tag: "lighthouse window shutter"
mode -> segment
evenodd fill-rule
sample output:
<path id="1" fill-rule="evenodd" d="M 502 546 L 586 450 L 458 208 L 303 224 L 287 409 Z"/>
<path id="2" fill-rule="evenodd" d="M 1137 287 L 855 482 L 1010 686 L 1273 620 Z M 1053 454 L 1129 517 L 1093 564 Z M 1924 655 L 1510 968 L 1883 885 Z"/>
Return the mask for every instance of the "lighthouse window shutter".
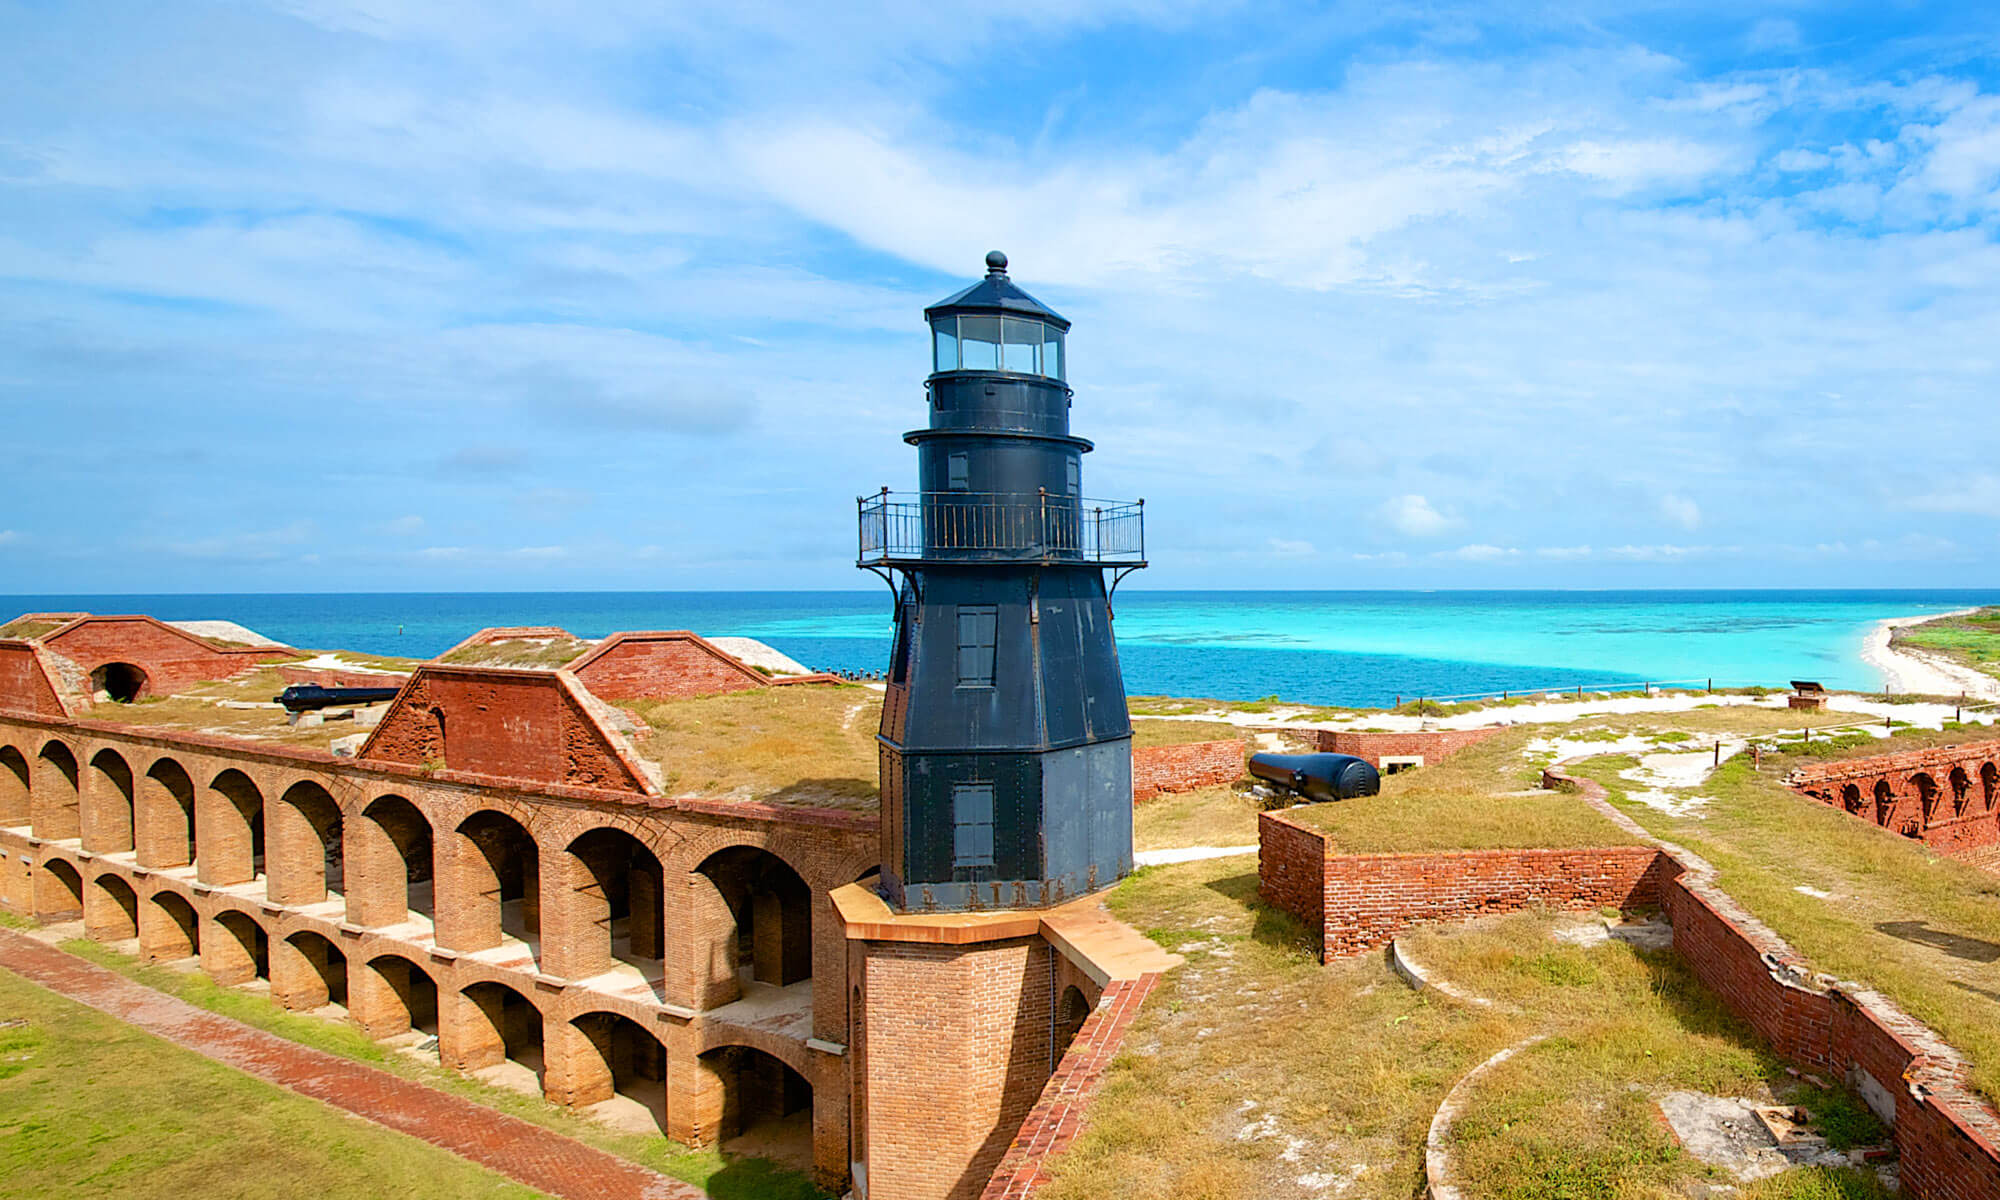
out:
<path id="1" fill-rule="evenodd" d="M 994 865 L 993 818 L 994 786 L 990 783 L 955 784 L 953 788 L 954 844 L 954 868 L 990 867 Z"/>
<path id="2" fill-rule="evenodd" d="M 995 649 L 997 637 L 997 607 L 992 605 L 964 605 L 957 608 L 957 687 L 990 687 L 994 685 L 995 671 Z"/>

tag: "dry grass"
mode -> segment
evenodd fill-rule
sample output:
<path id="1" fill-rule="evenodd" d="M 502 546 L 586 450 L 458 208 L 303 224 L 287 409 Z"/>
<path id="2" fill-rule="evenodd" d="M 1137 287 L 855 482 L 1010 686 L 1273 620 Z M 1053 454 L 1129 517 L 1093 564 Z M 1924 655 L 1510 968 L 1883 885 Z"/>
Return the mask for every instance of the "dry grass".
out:
<path id="1" fill-rule="evenodd" d="M 1533 788 L 1540 775 L 1522 758 L 1522 747 L 1539 728 L 1508 731 L 1470 748 L 1437 765 L 1384 777 L 1382 792 L 1377 796 L 1300 806 L 1287 812 L 1301 823 L 1331 834 L 1339 851 L 1350 853 L 1414 852 L 1537 847 L 1609 846 L 1633 844 L 1636 839 L 1572 797 Z"/>
<path id="2" fill-rule="evenodd" d="M 1699 790 L 1710 801 L 1698 816 L 1675 817 L 1629 800 L 1619 773 L 1631 760 L 1606 758 L 1588 761 L 1580 768 L 1605 785 L 1612 801 L 1657 835 L 1688 847 L 1717 866 L 1720 885 L 1812 960 L 1814 968 L 1879 988 L 1974 1061 L 1973 1082 L 1989 1099 L 2000 1100 L 2000 878 L 1930 851 L 1921 843 L 1890 833 L 1784 789 L 1780 777 L 1790 763 L 1768 764 L 1761 774 L 1741 757 L 1724 764 Z M 1833 894 L 1826 900 L 1798 891 L 1801 886 Z"/>
<path id="3" fill-rule="evenodd" d="M 192 684 L 173 696 L 145 699 L 130 703 L 104 702 L 94 704 L 82 715 L 90 719 L 325 749 L 334 738 L 366 731 L 351 721 L 330 722 L 317 727 L 288 725 L 286 712 L 271 700 L 286 686 L 275 667 L 266 667 L 226 680 Z M 219 707 L 217 700 L 257 703 L 257 709 Z"/>
<path id="4" fill-rule="evenodd" d="M 1341 1197 L 1351 1200 L 1403 1200 L 1422 1191 L 1422 1140 L 1437 1105 L 1464 1072 L 1533 1031 L 1557 1032 L 1574 1048 L 1553 1055 L 1549 1084 L 1586 1099 L 1562 1120 L 1598 1120 L 1601 1145 L 1582 1139 L 1570 1155 L 1523 1173 L 1503 1153 L 1468 1162 L 1468 1197 L 1499 1196 L 1518 1179 L 1560 1180 L 1566 1167 L 1612 1183 L 1608 1191 L 1515 1190 L 1519 1196 L 1674 1195 L 1615 1189 L 1659 1180 L 1704 1181 L 1710 1172 L 1671 1146 L 1643 1172 L 1623 1166 L 1625 1148 L 1659 1143 L 1647 1106 L 1624 1102 L 1626 1084 L 1748 1089 L 1785 1076 L 1672 959 L 1611 942 L 1584 951 L 1551 942 L 1550 928 L 1576 919 L 1534 913 L 1420 934 L 1435 965 L 1468 973 L 1461 983 L 1496 979 L 1527 1013 L 1486 1012 L 1407 989 L 1375 954 L 1319 966 L 1299 924 L 1257 900 L 1254 865 L 1239 858 L 1146 869 L 1125 882 L 1108 900 L 1115 913 L 1188 960 L 1164 977 L 1133 1026 L 1078 1139 L 1054 1164 L 1047 1200 L 1109 1197 Z M 1485 1092 L 1475 1106 L 1467 1152 L 1490 1149 L 1480 1119 L 1513 1099 L 1505 1088 Z M 1597 1097 L 1617 1098 L 1622 1107 L 1610 1119 L 1588 1106 Z"/>
<path id="5" fill-rule="evenodd" d="M 1132 721 L 1134 735 L 1133 746 L 1137 748 L 1227 740 L 1244 740 L 1247 736 L 1241 728 L 1224 722 L 1189 720 L 1156 720 L 1136 719 Z"/>
<path id="6" fill-rule="evenodd" d="M 754 689 L 695 699 L 620 703 L 647 726 L 637 739 L 640 753 L 662 765 L 668 794 L 859 809 L 874 809 L 877 795 L 877 735 L 882 700 L 879 692 L 857 685 L 810 685 Z"/>
<path id="7" fill-rule="evenodd" d="M 66 622 L 32 620 L 24 618 L 18 618 L 0 626 L 0 638 L 10 638 L 25 639 L 40 637 L 61 627 Z"/>
<path id="8" fill-rule="evenodd" d="M 1263 805 L 1255 795 L 1230 785 L 1219 785 L 1182 793 L 1162 795 L 1139 803 L 1134 812 L 1134 849 L 1151 850 L 1200 846 L 1250 845 L 1257 842 L 1258 815 Z"/>
<path id="9" fill-rule="evenodd" d="M 451 665 L 478 666 L 520 669 L 554 669 L 567 665 L 591 649 L 592 643 L 576 639 L 511 639 L 465 647 L 451 652 L 435 661 Z"/>

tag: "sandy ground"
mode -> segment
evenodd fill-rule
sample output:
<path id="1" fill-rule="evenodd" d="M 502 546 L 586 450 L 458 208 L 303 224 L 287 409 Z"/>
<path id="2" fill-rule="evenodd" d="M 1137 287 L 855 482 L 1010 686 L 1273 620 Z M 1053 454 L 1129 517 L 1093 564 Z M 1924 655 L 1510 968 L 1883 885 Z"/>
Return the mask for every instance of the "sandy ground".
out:
<path id="1" fill-rule="evenodd" d="M 1963 694 L 1982 700 L 2000 700 L 2000 680 L 1943 658 L 1907 648 L 1892 648 L 1890 642 L 1895 629 L 1947 616 L 1963 615 L 1977 610 L 1964 608 L 1950 613 L 1887 619 L 1878 623 L 1867 639 L 1862 654 L 1863 661 L 1883 675 L 1885 691 L 1891 693 L 1945 695 Z"/>

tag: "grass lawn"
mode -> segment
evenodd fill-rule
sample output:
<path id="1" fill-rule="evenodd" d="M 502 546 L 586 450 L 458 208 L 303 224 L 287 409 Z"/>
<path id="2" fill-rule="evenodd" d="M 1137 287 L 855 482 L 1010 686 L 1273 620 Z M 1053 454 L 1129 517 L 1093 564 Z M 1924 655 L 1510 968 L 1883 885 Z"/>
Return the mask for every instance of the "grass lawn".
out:
<path id="1" fill-rule="evenodd" d="M 1225 722 L 1193 720 L 1150 720 L 1135 716 L 1132 722 L 1134 734 L 1133 747 L 1138 748 L 1226 740 L 1244 740 L 1249 736 L 1239 727 Z"/>
<path id="2" fill-rule="evenodd" d="M 413 1138 L 379 1127 L 225 1067 L 0 970 L 0 1197 L 117 1196 L 226 1200 L 294 1196 L 524 1198 L 541 1194 Z"/>
<path id="3" fill-rule="evenodd" d="M 621 1132 L 572 1113 L 536 1097 L 492 1086 L 373 1043 L 353 1025 L 286 1011 L 264 994 L 219 986 L 200 973 L 146 964 L 95 942 L 79 939 L 64 942 L 61 949 L 196 1005 L 319 1050 L 349 1058 L 534 1123 L 659 1172 L 703 1187 L 718 1200 L 824 1200 L 825 1194 L 803 1174 L 758 1158 L 725 1158 L 714 1147 L 695 1151 L 661 1137 Z M 13 979 L 0 970 L 0 980 Z"/>
<path id="4" fill-rule="evenodd" d="M 1795 760 L 1782 758 L 1759 774 L 1744 757 L 1727 762 L 1697 789 L 1709 802 L 1696 812 L 1675 816 L 1633 800 L 1620 771 L 1633 766 L 1630 758 L 1609 756 L 1585 761 L 1577 769 L 1604 784 L 1611 801 L 1657 835 L 1685 846 L 1714 863 L 1722 887 L 1811 959 L 1815 969 L 1876 987 L 1928 1024 L 1973 1061 L 1973 1084 L 1991 1100 L 2000 1100 L 2000 878 L 1931 852 L 1920 843 L 1882 830 L 1789 791 L 1780 780 Z M 1831 894 L 1823 899 L 1800 888 Z"/>
<path id="5" fill-rule="evenodd" d="M 1375 954 L 1320 966 L 1300 925 L 1257 901 L 1254 864 L 1238 858 L 1147 869 L 1127 880 L 1109 898 L 1114 913 L 1188 959 L 1165 977 L 1137 1018 L 1077 1141 L 1055 1161 L 1046 1200 L 1095 1200 L 1107 1196 L 1203 1198 L 1343 1196 L 1344 1200 L 1403 1200 L 1422 1191 L 1423 1138 L 1438 1103 L 1464 1072 L 1532 1032 L 1554 1032 L 1580 1049 L 1556 1053 L 1544 1083 L 1578 1099 L 1564 1121 L 1594 1119 L 1604 1128 L 1523 1171 L 1526 1124 L 1509 1117 L 1507 1088 L 1481 1094 L 1462 1134 L 1469 1197 L 1679 1197 L 1673 1187 L 1712 1176 L 1657 1133 L 1646 1106 L 1625 1100 L 1628 1082 L 1653 1090 L 1686 1083 L 1751 1090 L 1789 1077 L 1673 961 L 1611 942 L 1586 950 L 1555 944 L 1547 933 L 1560 918 L 1538 913 L 1427 933 L 1427 953 L 1479 983 L 1495 978 L 1523 1013 L 1478 1010 L 1407 988 Z M 1562 1191 L 1539 1185 L 1573 1175 L 1610 1189 Z M 1622 1110 L 1610 1116 L 1589 1106 L 1599 1097 L 1616 1097 Z"/>
<path id="6" fill-rule="evenodd" d="M 646 725 L 638 739 L 640 753 L 662 765 L 668 794 L 873 810 L 877 796 L 877 741 L 883 695 L 862 685 L 812 684 L 754 689 L 695 699 L 620 702 Z"/>
<path id="7" fill-rule="evenodd" d="M 1188 792 L 1164 794 L 1139 803 L 1134 810 L 1134 846 L 1138 851 L 1200 846 L 1253 845 L 1257 841 L 1258 815 L 1263 806 L 1258 797 L 1229 785 L 1215 785 Z"/>
<path id="8" fill-rule="evenodd" d="M 591 649 L 591 643 L 571 638 L 511 639 L 465 647 L 449 652 L 437 661 L 453 665 L 481 666 L 515 668 L 557 668 L 567 665 Z"/>
<path id="9" fill-rule="evenodd" d="M 287 686 L 275 667 L 266 667 L 229 679 L 188 684 L 174 695 L 142 699 L 131 703 L 105 702 L 93 704 L 82 715 L 87 719 L 274 742 L 325 749 L 334 738 L 366 731 L 351 721 L 330 722 L 316 727 L 288 725 L 287 714 L 271 701 Z M 257 708 L 218 707 L 217 700 L 257 703 Z"/>
<path id="10" fill-rule="evenodd" d="M 1966 615 L 1940 618 L 1912 626 L 1897 629 L 1892 636 L 1892 645 L 1903 645 L 1937 654 L 1990 675 L 2000 676 L 2000 608 L 1988 607 Z"/>

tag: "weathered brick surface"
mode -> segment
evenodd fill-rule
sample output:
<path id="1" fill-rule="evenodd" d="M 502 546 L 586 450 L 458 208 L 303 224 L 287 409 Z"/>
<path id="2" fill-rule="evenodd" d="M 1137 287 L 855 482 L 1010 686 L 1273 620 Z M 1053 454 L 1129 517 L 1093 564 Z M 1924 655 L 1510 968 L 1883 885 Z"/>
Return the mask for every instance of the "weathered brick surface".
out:
<path id="1" fill-rule="evenodd" d="M 603 726 L 566 672 L 425 665 L 411 678 L 357 756 L 361 759 L 437 767 L 486 776 L 639 792 L 654 791 L 641 765 L 617 734 Z"/>
<path id="2" fill-rule="evenodd" d="M 63 717 L 68 711 L 32 642 L 16 639 L 0 639 L 0 710 Z"/>
<path id="3" fill-rule="evenodd" d="M 2000 741 L 1987 741 L 1806 765 L 1794 770 L 1785 782 L 1797 792 L 1882 828 L 1923 842 L 1940 852 L 1985 866 L 2000 846 Z"/>
<path id="4" fill-rule="evenodd" d="M 1421 756 L 1427 765 L 1435 765 L 1453 754 L 1505 731 L 1504 725 L 1472 729 L 1389 732 L 1369 732 L 1326 730 L 1317 731 L 1319 751 L 1347 754 L 1362 758 L 1380 770 L 1383 758 Z"/>
<path id="5" fill-rule="evenodd" d="M 1153 798 L 1161 794 L 1190 791 L 1203 787 L 1230 783 L 1241 777 L 1244 769 L 1246 743 L 1238 739 L 1135 748 L 1132 752 L 1133 799 L 1137 802 Z"/>
<path id="6" fill-rule="evenodd" d="M 580 640 L 563 628 L 552 626 L 529 626 L 525 627 L 489 627 L 476 632 L 434 658 L 434 662 L 442 661 L 452 654 L 465 649 L 508 641 L 533 640 Z"/>
<path id="7" fill-rule="evenodd" d="M 1087 1111 L 1142 1004 L 1157 984 L 1160 976 L 1148 973 L 1135 980 L 1112 981 L 1064 1054 L 982 1192 L 981 1200 L 1027 1200 L 1048 1180 L 1047 1163 L 1072 1143 L 1087 1119 Z"/>
<path id="8" fill-rule="evenodd" d="M 75 663 L 86 676 L 111 663 L 127 663 L 139 667 L 146 676 L 138 698 L 167 694 L 190 683 L 227 678 L 265 663 L 291 656 L 289 648 L 219 648 L 194 635 L 148 616 L 84 616 L 38 639 L 42 647 Z"/>
<path id="9" fill-rule="evenodd" d="M 286 685 L 313 685 L 329 688 L 372 688 L 399 687 L 410 678 L 407 674 L 381 672 L 349 671 L 323 668 L 306 668 L 280 665 L 276 670 Z"/>
<path id="10" fill-rule="evenodd" d="M 1276 812 L 1265 812 L 1259 817 L 1259 895 L 1268 903 L 1299 918 L 1309 930 L 1324 930 L 1326 917 L 1326 861 L 1332 849 L 1331 840 L 1321 832 L 1306 827 Z"/>
<path id="11" fill-rule="evenodd" d="M 763 687 L 771 680 L 741 663 L 690 631 L 641 631 L 615 633 L 569 666 L 572 673 L 597 695 L 612 699 L 676 699 Z"/>

